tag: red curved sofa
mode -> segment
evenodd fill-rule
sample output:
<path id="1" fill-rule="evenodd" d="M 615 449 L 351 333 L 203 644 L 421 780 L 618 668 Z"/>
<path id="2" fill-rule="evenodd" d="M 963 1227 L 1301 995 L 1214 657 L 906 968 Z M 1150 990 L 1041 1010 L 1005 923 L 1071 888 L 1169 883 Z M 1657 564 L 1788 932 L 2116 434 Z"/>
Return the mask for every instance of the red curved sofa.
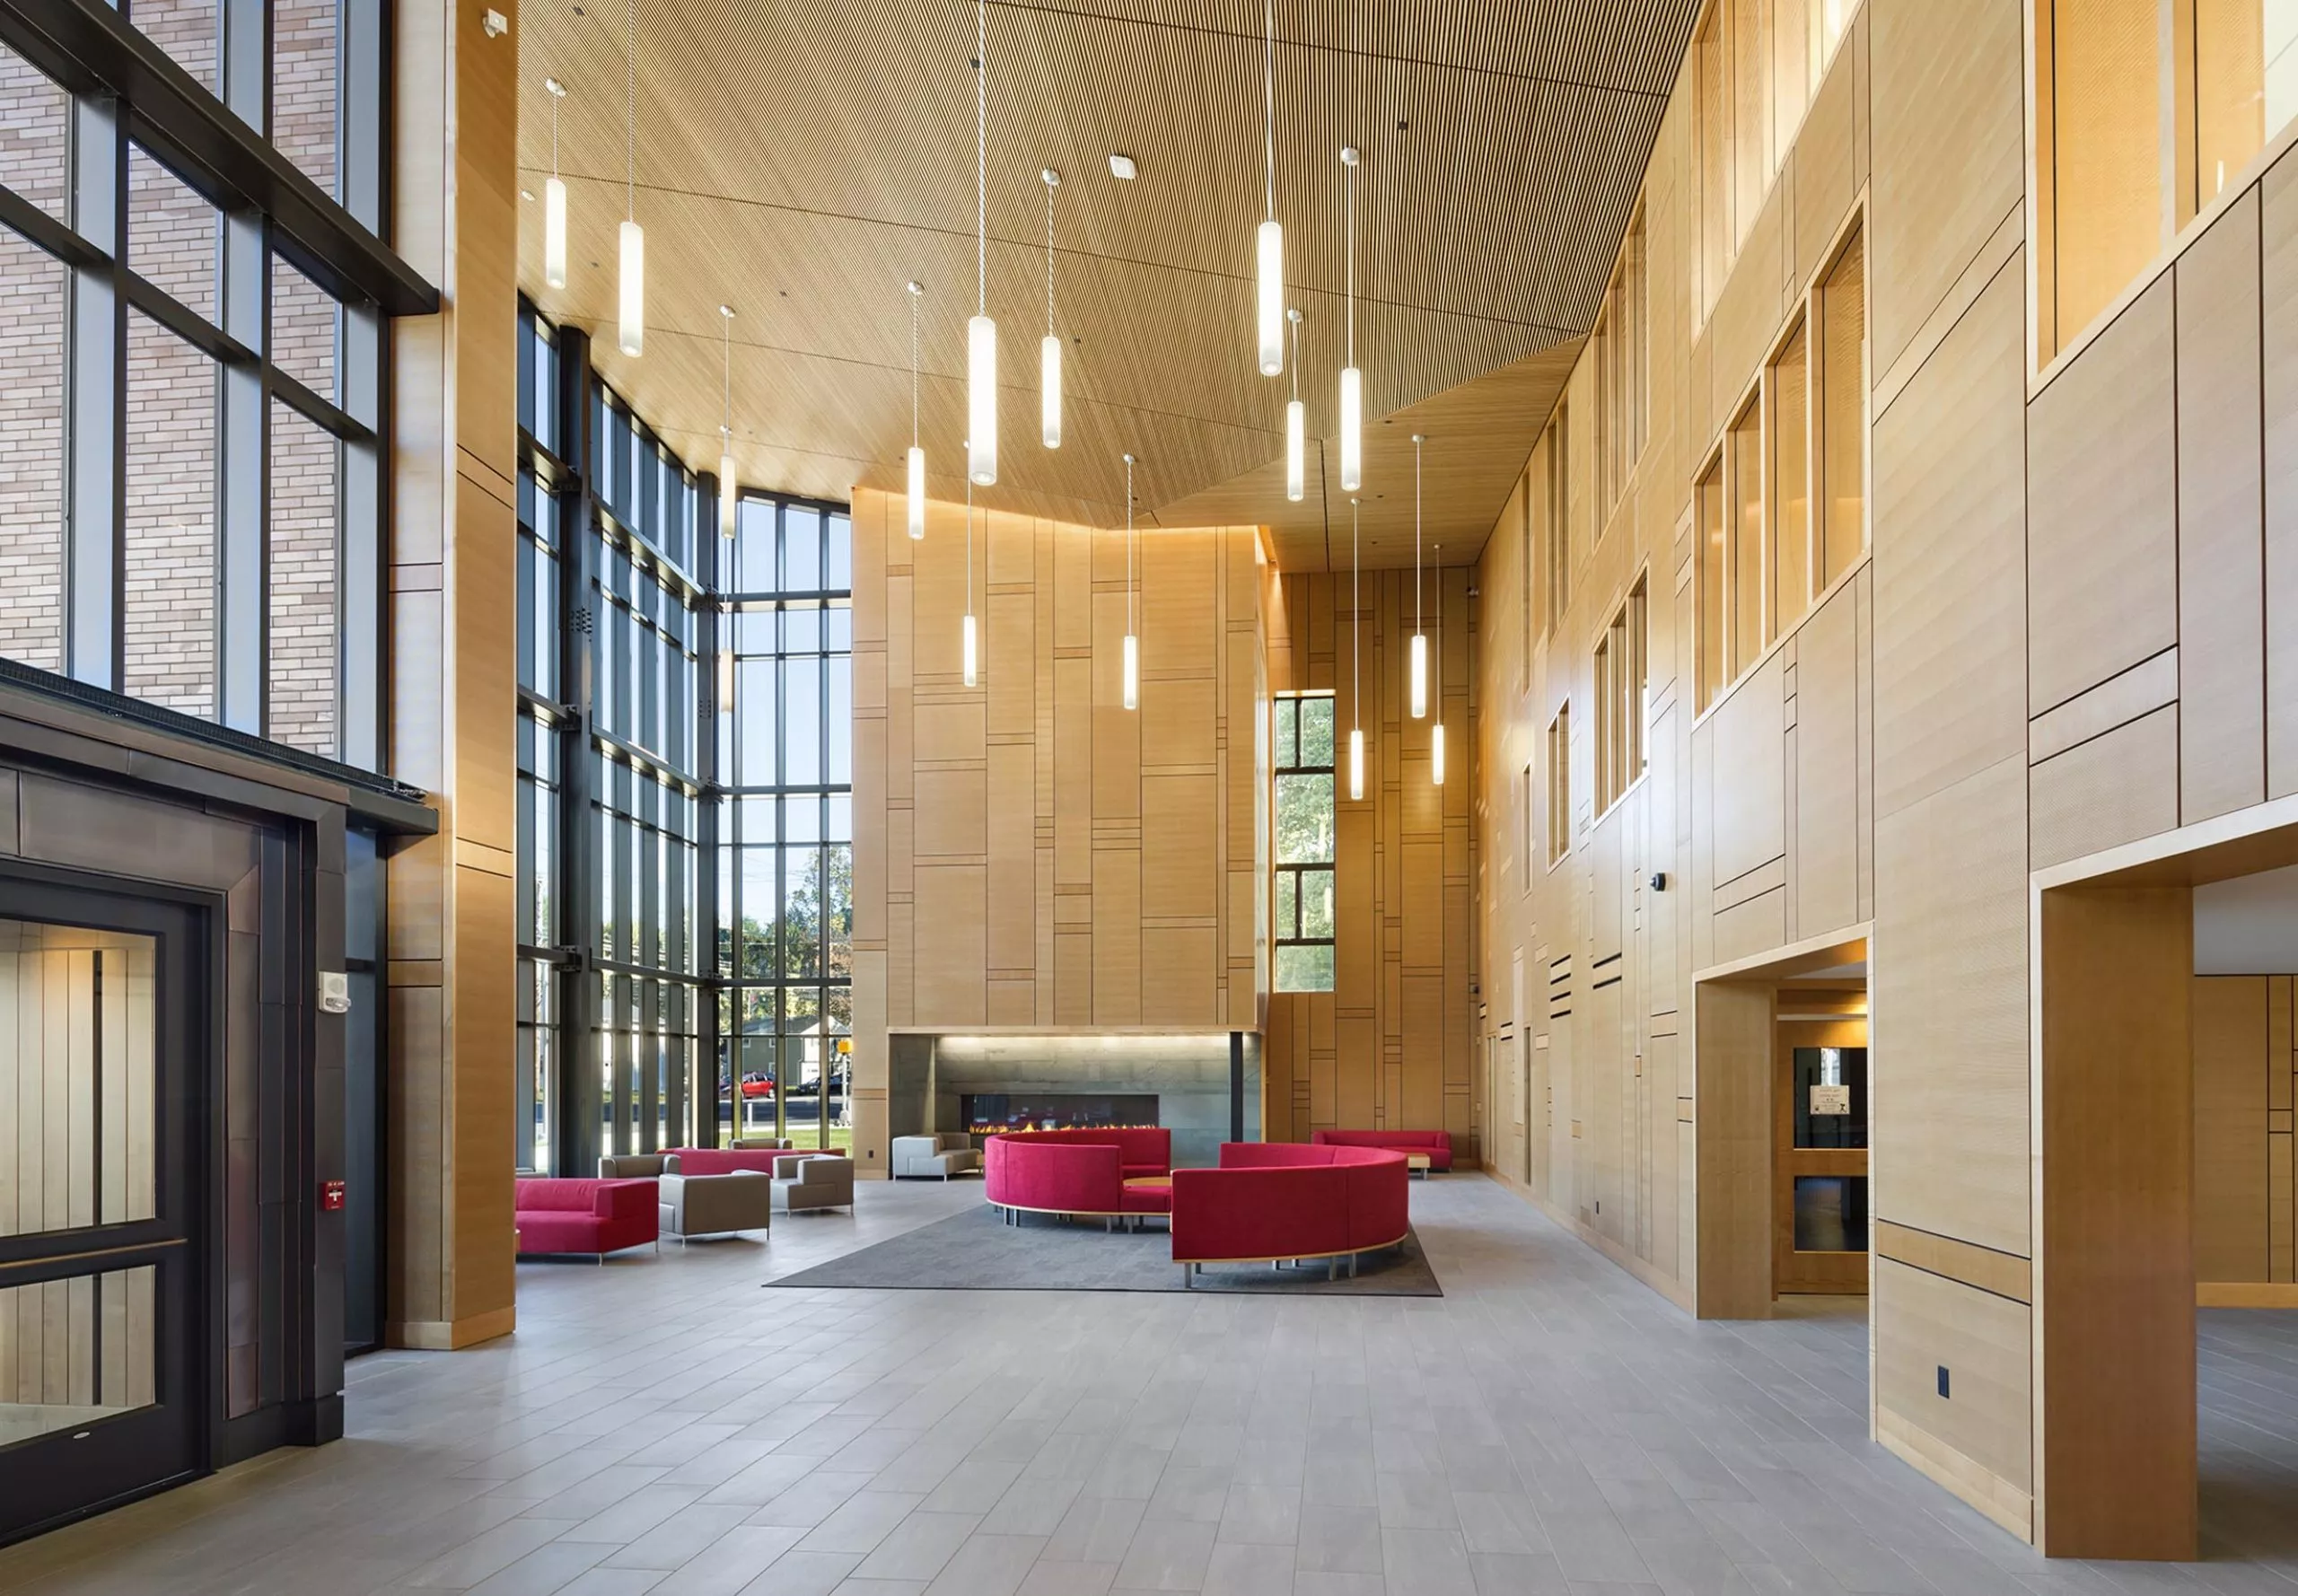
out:
<path id="1" fill-rule="evenodd" d="M 1452 1166 L 1452 1152 L 1450 1133 L 1441 1130 L 1372 1130 L 1323 1129 L 1313 1131 L 1311 1144 L 1382 1148 L 1404 1153 L 1428 1156 L 1433 1171 L 1449 1171 Z"/>
<path id="2" fill-rule="evenodd" d="M 1064 1130 L 999 1133 L 987 1137 L 985 1148 L 985 1194 L 990 1206 L 1011 1212 L 1039 1212 L 1107 1218 L 1169 1212 L 1171 1188 L 1161 1182 L 1170 1171 L 1170 1134 L 1162 1127 L 1145 1130 Z M 1127 1185 L 1135 1179 L 1159 1181 L 1153 1185 Z"/>
<path id="3" fill-rule="evenodd" d="M 1355 1255 L 1402 1244 L 1408 1230 L 1408 1168 L 1404 1153 L 1381 1148 L 1325 1144 L 1228 1143 L 1221 1146 L 1219 1168 L 1176 1170 L 1171 1178 L 1171 1256 L 1190 1285 L 1202 1265 L 1325 1258 L 1330 1278 L 1344 1257 L 1355 1270 Z"/>

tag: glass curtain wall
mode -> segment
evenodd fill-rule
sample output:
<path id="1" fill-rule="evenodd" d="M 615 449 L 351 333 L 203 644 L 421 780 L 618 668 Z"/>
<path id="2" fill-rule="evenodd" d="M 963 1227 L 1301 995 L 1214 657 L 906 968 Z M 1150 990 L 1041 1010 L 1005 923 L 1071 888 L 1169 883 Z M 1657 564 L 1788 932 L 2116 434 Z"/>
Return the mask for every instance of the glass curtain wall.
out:
<path id="1" fill-rule="evenodd" d="M 846 507 L 756 495 L 744 499 L 734 541 L 721 669 L 725 711 L 718 719 L 718 767 L 724 774 L 717 945 L 720 1104 L 723 1122 L 732 1136 L 786 1137 L 803 1147 L 850 1147 L 852 990 L 852 531 Z"/>
<path id="2" fill-rule="evenodd" d="M 700 665 L 714 609 L 697 562 L 715 556 L 714 539 L 697 540 L 713 485 L 691 473 L 619 397 L 591 373 L 583 335 L 554 328 L 523 306 L 520 390 L 522 447 L 517 609 L 520 864 L 516 1161 L 523 1168 L 581 1174 L 603 1153 L 636 1153 L 689 1144 L 699 1117 L 694 1111 L 708 985 L 698 943 L 708 784 Z"/>
<path id="3" fill-rule="evenodd" d="M 688 470 L 649 425 L 591 371 L 587 337 L 522 308 L 518 587 L 519 921 L 516 1162 L 522 1170 L 584 1174 L 599 1155 L 755 1136 L 842 1147 L 851 1139 L 851 528 L 846 506 L 747 495 L 732 540 L 715 536 L 715 480 Z"/>
<path id="4" fill-rule="evenodd" d="M 0 656 L 364 768 L 378 768 L 382 308 L 342 288 L 356 272 L 289 233 L 250 195 L 246 149 L 224 138 L 175 140 L 167 85 L 105 83 L 76 59 L 34 60 L 0 43 L 0 299 L 9 332 L 0 343 Z M 380 221 L 382 64 L 382 0 L 136 0 L 128 20 L 229 115 L 219 125 L 273 145 L 309 180 L 308 202 L 342 231 L 372 232 Z"/>

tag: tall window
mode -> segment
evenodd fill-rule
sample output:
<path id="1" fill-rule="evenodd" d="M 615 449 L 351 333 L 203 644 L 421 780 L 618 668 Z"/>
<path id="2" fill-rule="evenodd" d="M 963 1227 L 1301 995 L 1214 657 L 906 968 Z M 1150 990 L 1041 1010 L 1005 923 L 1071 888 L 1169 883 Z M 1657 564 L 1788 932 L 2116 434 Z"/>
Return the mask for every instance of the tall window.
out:
<path id="1" fill-rule="evenodd" d="M 1275 797 L 1274 931 L 1276 990 L 1327 991 L 1333 989 L 1335 960 L 1335 766 L 1334 698 L 1329 692 L 1278 695 L 1273 699 Z"/>
<path id="2" fill-rule="evenodd" d="M 1619 499 L 1644 446 L 1647 419 L 1645 233 L 1644 214 L 1640 206 L 1624 238 L 1620 256 L 1592 335 L 1593 372 L 1597 390 L 1595 436 L 1598 536 Z"/>
<path id="3" fill-rule="evenodd" d="M 521 440 L 517 566 L 519 959 L 514 1153 L 522 1167 L 579 1173 L 588 1153 L 645 1152 L 710 1133 L 707 1087 L 698 1070 L 711 985 L 700 943 L 709 776 L 700 721 L 703 642 L 715 608 L 690 564 L 706 486 L 587 367 L 586 344 L 522 308 L 519 390 Z"/>
<path id="4" fill-rule="evenodd" d="M 1865 548 L 1867 480 L 1867 377 L 1863 238 L 1855 232 L 1824 277 L 1816 299 L 1820 329 L 1818 355 L 1819 392 L 1814 406 L 1819 434 L 1813 462 L 1818 478 L 1812 495 L 1824 521 L 1816 541 L 1823 561 L 1815 581 L 1822 589 L 1854 566 Z"/>
<path id="5" fill-rule="evenodd" d="M 1646 618 L 1647 580 L 1640 576 L 1594 649 L 1596 804 L 1600 815 L 1616 802 L 1645 771 L 1648 688 Z"/>
<path id="6" fill-rule="evenodd" d="M 1545 626 L 1552 632 L 1569 605 L 1573 553 L 1570 532 L 1569 414 L 1567 406 L 1560 400 L 1533 453 L 1533 480 L 1539 522 L 1543 583 L 1547 598 Z"/>
<path id="7" fill-rule="evenodd" d="M 1708 467 L 1695 487 L 1695 530 L 1697 539 L 1697 708 L 1704 712 L 1732 679 L 1726 650 L 1727 579 L 1724 480 L 1724 462 L 1719 455 Z"/>
<path id="8" fill-rule="evenodd" d="M 2038 361 L 2047 361 L 2095 320 L 2201 211 L 2240 180 L 2298 114 L 2298 8 L 2283 0 L 2171 0 L 2140 6 L 2033 0 L 2037 78 L 2030 101 L 2037 119 L 2036 147 L 2043 162 L 2036 218 Z"/>
<path id="9" fill-rule="evenodd" d="M 1811 557 L 1809 348 L 1806 326 L 1799 321 L 1772 364 L 1767 378 L 1772 494 L 1771 522 L 1776 555 L 1772 583 L 1776 607 L 1775 635 L 1791 630 L 1811 605 L 1816 562 Z"/>
<path id="10" fill-rule="evenodd" d="M 1714 0 L 1693 44 L 1695 170 L 1698 187 L 1698 219 L 1693 240 L 1697 322 L 1704 322 L 1791 146 L 1811 101 L 1833 59 L 1857 0 Z"/>
<path id="11" fill-rule="evenodd" d="M 380 11 L 331 0 L 141 0 L 128 20 L 240 118 L 239 128 L 201 140 L 171 125 L 180 115 L 136 81 L 92 82 L 77 96 L 0 46 L 0 110 L 7 130 L 0 195 L 0 299 L 10 331 L 0 354 L 0 655 L 297 749 L 372 768 L 380 765 L 381 416 L 385 313 L 414 309 L 402 268 L 379 243 L 382 122 L 368 115 L 383 97 L 382 51 L 345 48 L 344 29 L 380 31 Z M 250 202 L 226 218 L 217 197 L 238 194 L 267 141 L 312 180 L 320 194 L 292 232 Z M 316 254 L 314 226 L 344 245 Z"/>
<path id="12" fill-rule="evenodd" d="M 1547 862 L 1552 866 L 1565 857 L 1570 850 L 1573 829 L 1573 792 L 1571 781 L 1571 711 L 1568 702 L 1560 707 L 1547 733 Z"/>
<path id="13" fill-rule="evenodd" d="M 723 879 L 717 956 L 722 988 L 718 1074 L 724 1122 L 734 1136 L 785 1136 L 805 1146 L 850 1146 L 853 920 L 851 525 L 844 507 L 752 495 L 743 500 L 735 542 L 722 666 L 728 712 L 718 716 L 719 761 L 724 785 L 719 833 L 731 846 Z"/>

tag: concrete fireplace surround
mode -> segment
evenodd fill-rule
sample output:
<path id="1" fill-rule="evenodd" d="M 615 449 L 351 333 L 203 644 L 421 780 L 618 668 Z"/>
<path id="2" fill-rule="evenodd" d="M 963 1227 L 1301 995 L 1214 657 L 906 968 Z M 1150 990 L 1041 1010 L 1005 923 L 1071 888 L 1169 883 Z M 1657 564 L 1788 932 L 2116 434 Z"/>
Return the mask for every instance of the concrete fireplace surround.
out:
<path id="1" fill-rule="evenodd" d="M 1241 1110 L 1244 1140 L 1261 1140 L 1261 1036 L 1253 1030 L 1234 1033 L 1241 1041 L 1241 1082 L 1232 1079 L 1232 1032 L 1118 1030 L 1088 1032 L 984 1028 L 964 1031 L 896 1030 L 889 1038 L 889 1117 L 890 1135 L 960 1130 L 960 1097 L 968 1092 L 1154 1093 L 1159 1101 L 1158 1121 L 1172 1132 L 1172 1157 L 1176 1166 L 1215 1164 L 1221 1143 L 1232 1139 L 1232 1110 Z"/>

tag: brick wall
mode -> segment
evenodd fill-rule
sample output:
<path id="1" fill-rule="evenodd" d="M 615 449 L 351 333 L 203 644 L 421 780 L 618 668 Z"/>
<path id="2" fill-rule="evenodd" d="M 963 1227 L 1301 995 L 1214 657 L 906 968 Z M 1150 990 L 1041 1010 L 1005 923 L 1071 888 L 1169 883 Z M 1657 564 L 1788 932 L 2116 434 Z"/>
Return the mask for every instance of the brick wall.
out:
<path id="1" fill-rule="evenodd" d="M 130 316 L 124 689 L 193 715 L 215 714 L 216 372 L 206 358 L 140 317 Z M 66 301 L 62 269 L 27 243 L 0 235 L 0 654 L 48 669 L 60 664 L 63 366 Z M 317 752 L 337 751 L 338 450 L 332 437 L 277 405 L 271 425 L 269 736 Z M 273 142 L 323 189 L 336 189 L 337 0 L 274 0 Z M 216 313 L 216 216 L 206 204 L 140 153 L 131 166 L 129 256 L 136 269 L 205 315 Z M 0 180 L 60 215 L 63 210 L 67 109 L 60 93 L 13 57 L 0 51 Z M 271 333 L 276 363 L 323 395 L 335 399 L 335 305 L 284 266 L 276 268 Z M 136 0 L 134 22 L 201 83 L 216 85 L 216 0 Z"/>
<path id="2" fill-rule="evenodd" d="M 0 655 L 45 669 L 55 669 L 61 658 L 61 521 L 63 510 L 62 405 L 66 275 L 58 264 L 13 232 L 0 232 L 0 566 L 8 575 L 0 585 Z M 64 210 L 68 110 L 62 93 L 12 54 L 0 48 L 0 171 L 22 197 L 55 215 Z"/>

